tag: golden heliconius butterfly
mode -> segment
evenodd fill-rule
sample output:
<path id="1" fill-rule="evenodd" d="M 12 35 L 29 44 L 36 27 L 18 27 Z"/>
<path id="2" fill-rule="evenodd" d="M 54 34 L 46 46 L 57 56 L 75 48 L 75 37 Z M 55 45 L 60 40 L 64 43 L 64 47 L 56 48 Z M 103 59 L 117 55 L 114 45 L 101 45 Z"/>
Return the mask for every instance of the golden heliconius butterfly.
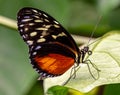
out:
<path id="1" fill-rule="evenodd" d="M 43 79 L 48 77 L 52 77 L 59 76 L 63 74 L 71 67 L 72 67 L 75 63 L 78 67 L 80 63 L 84 63 L 84 60 L 85 54 L 89 52 L 89 47 L 84 47 L 84 48 L 80 50 L 71 36 L 61 25 L 61 24 L 52 17 L 46 13 L 40 10 L 33 8 L 25 7 L 27 8 L 23 8 L 18 12 L 17 16 L 18 24 L 18 29 L 24 41 L 25 41 L 29 48 L 29 57 L 33 66 L 40 75 L 40 79 Z"/>

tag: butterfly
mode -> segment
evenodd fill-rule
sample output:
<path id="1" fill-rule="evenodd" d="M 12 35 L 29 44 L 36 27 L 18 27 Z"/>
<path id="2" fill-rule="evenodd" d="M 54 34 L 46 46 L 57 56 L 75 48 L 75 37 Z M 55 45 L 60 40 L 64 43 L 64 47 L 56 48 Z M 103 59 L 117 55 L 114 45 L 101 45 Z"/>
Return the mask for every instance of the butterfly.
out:
<path id="1" fill-rule="evenodd" d="M 40 77 L 40 79 L 44 79 L 45 78 L 59 76 L 63 74 L 74 65 L 76 64 L 78 67 L 80 63 L 84 63 L 84 59 L 85 55 L 89 50 L 89 47 L 84 47 L 84 48 L 80 50 L 72 37 L 62 26 L 61 24 L 48 14 L 40 10 L 34 8 L 26 7 L 21 9 L 20 9 L 17 15 L 17 23 L 19 32 L 26 44 L 28 45 L 29 49 L 29 57 L 34 69 L 39 73 Z"/>

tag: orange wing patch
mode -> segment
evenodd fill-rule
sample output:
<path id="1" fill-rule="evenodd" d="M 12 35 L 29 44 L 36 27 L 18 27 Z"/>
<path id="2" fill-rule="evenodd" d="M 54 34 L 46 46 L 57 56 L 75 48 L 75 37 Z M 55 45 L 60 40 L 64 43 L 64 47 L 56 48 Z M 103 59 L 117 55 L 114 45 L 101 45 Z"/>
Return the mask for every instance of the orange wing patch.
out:
<path id="1" fill-rule="evenodd" d="M 74 64 L 75 60 L 73 58 L 61 55 L 62 54 L 48 54 L 47 56 L 41 57 L 38 56 L 34 58 L 35 62 L 38 64 L 39 68 L 47 72 L 48 73 L 55 75 L 59 75 L 64 73 L 65 72 Z"/>

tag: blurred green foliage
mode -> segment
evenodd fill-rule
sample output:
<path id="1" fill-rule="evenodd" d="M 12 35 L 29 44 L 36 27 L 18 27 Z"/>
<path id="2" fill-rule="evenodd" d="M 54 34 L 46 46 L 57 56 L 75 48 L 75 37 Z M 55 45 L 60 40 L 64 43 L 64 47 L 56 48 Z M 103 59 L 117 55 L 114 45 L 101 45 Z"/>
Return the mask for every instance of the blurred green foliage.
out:
<path id="1" fill-rule="evenodd" d="M 40 9 L 48 13 L 58 20 L 66 29 L 72 33 L 79 35 L 90 36 L 90 35 L 94 28 L 97 22 L 100 15 L 104 15 L 100 22 L 94 36 L 97 37 L 102 35 L 110 30 L 120 30 L 120 4 L 119 0 L 0 0 L 0 15 L 16 20 L 16 15 L 19 9 L 23 8 L 24 7 L 32 7 Z M 0 95 L 35 95 L 31 93 L 37 93 L 38 89 L 33 90 L 32 88 L 35 88 L 36 80 L 38 74 L 33 70 L 28 58 L 27 47 L 21 38 L 16 30 L 14 30 L 10 29 L 5 26 L 0 26 Z M 105 89 L 105 94 L 103 95 L 114 95 L 108 92 L 112 91 L 114 93 L 116 93 L 116 89 L 120 87 L 119 83 L 116 88 L 116 86 L 111 90 L 111 86 L 107 86 Z M 117 94 L 118 92 L 120 94 L 120 90 L 117 90 Z M 41 95 L 39 94 L 34 94 L 37 95 Z M 38 84 L 37 87 L 39 87 Z"/>

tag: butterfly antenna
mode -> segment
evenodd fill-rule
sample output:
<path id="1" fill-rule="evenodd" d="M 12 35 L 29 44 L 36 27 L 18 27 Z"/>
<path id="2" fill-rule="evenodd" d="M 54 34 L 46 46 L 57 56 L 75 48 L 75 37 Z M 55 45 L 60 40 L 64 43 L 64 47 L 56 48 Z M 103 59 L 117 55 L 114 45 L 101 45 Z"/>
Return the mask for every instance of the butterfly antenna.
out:
<path id="1" fill-rule="evenodd" d="M 92 32 L 89 40 L 87 44 L 87 46 L 88 46 L 94 34 L 97 29 L 102 17 L 103 16 L 99 16 L 99 17 L 95 26 Z"/>

